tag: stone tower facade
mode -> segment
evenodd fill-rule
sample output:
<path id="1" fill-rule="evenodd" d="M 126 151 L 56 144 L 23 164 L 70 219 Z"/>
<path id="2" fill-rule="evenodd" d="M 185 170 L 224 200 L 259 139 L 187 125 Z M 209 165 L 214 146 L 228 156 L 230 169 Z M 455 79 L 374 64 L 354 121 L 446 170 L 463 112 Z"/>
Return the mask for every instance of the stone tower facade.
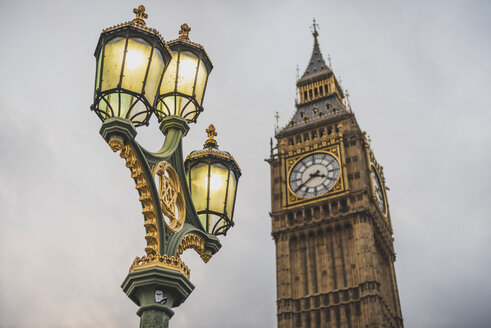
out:
<path id="1" fill-rule="evenodd" d="M 277 320 L 279 328 L 309 328 L 332 327 L 338 328 L 379 327 L 403 327 L 403 323 L 394 268 L 395 255 L 393 244 L 391 221 L 382 166 L 377 162 L 365 133 L 361 131 L 343 91 L 330 66 L 325 63 L 317 40 L 318 34 L 314 23 L 314 43 L 312 56 L 305 72 L 297 82 L 296 112 L 285 128 L 276 131 L 277 144 L 271 151 L 268 161 L 271 169 L 272 233 L 276 245 L 277 291 Z"/>

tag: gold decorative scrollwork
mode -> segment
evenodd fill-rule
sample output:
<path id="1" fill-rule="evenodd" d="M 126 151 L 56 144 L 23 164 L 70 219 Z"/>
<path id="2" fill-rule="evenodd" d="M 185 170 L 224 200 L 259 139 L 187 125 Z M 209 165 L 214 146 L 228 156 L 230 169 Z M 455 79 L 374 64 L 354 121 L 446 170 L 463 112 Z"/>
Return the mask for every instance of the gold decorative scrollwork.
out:
<path id="1" fill-rule="evenodd" d="M 185 217 L 185 201 L 183 192 L 179 177 L 177 173 L 170 163 L 163 160 L 152 168 L 152 174 L 159 177 L 159 182 L 157 187 L 160 199 L 160 203 L 164 214 L 169 220 L 169 222 L 164 221 L 166 227 L 170 233 L 174 233 L 180 231 L 184 225 Z"/>
<path id="2" fill-rule="evenodd" d="M 187 249 L 194 249 L 200 256 L 205 263 L 206 263 L 211 259 L 212 255 L 210 252 L 205 252 L 205 241 L 199 236 L 195 234 L 187 234 L 181 241 L 178 247 L 178 250 L 176 256 L 179 258 L 182 253 Z"/>
<path id="3" fill-rule="evenodd" d="M 205 263 L 206 263 L 210 260 L 212 256 L 211 252 L 204 252 L 200 254 L 200 256 Z"/>
<path id="4" fill-rule="evenodd" d="M 131 266 L 129 272 L 146 268 L 151 267 L 158 266 L 178 271 L 185 275 L 189 280 L 190 276 L 190 270 L 182 261 L 179 257 L 170 257 L 164 254 L 165 255 L 152 255 L 144 256 L 140 258 L 136 257 Z"/>
<path id="5" fill-rule="evenodd" d="M 121 140 L 117 139 L 110 139 L 108 143 L 110 147 L 113 151 L 114 152 L 116 152 L 124 148 L 124 144 Z"/>
<path id="6" fill-rule="evenodd" d="M 142 212 L 145 218 L 144 226 L 146 231 L 145 237 L 147 244 L 145 251 L 149 256 L 159 254 L 159 233 L 157 219 L 157 213 L 153 204 L 153 200 L 148 181 L 143 171 L 142 165 L 135 152 L 130 145 L 125 145 L 121 140 L 115 139 L 110 139 L 109 145 L 113 151 L 121 151 L 120 155 L 126 162 L 126 166 L 131 170 L 131 176 L 135 181 L 136 185 L 135 187 L 140 195 L 139 199 L 142 205 Z"/>

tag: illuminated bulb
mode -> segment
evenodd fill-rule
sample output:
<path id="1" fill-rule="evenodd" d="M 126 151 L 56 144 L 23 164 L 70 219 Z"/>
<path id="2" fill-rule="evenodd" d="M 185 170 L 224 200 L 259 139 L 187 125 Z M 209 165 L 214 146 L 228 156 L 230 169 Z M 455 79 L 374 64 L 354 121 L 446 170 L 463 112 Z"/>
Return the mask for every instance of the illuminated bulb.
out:
<path id="1" fill-rule="evenodd" d="M 137 51 L 131 50 L 129 50 L 126 55 L 126 67 L 129 69 L 135 69 L 142 65 L 144 60 L 144 57 L 142 53 Z"/>
<path id="2" fill-rule="evenodd" d="M 184 81 L 193 80 L 195 76 L 196 72 L 196 68 L 197 62 L 194 60 L 187 58 L 182 58 L 180 59 L 179 68 L 179 75 Z"/>
<path id="3" fill-rule="evenodd" d="M 222 185 L 222 181 L 218 175 L 212 175 L 210 178 L 210 188 L 212 191 L 216 191 L 220 189 Z"/>

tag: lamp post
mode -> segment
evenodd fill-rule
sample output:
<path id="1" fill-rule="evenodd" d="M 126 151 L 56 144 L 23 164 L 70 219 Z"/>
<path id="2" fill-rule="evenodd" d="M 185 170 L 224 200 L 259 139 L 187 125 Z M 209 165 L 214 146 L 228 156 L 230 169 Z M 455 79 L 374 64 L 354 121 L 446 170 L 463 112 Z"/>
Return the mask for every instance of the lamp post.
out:
<path id="1" fill-rule="evenodd" d="M 147 27 L 144 19 L 148 17 L 142 5 L 133 10 L 137 17 L 132 21 L 103 30 L 94 54 L 97 60 L 94 99 L 91 108 L 103 122 L 99 132 L 114 152 L 118 152 L 125 161 L 135 182 L 142 208 L 146 240 L 145 255 L 134 260 L 121 287 L 127 296 L 139 306 L 140 328 L 166 327 L 173 314 L 172 308 L 182 304 L 194 288 L 190 280 L 190 271 L 180 258 L 184 250 L 193 248 L 206 263 L 222 247 L 216 235 L 225 234 L 233 224 L 233 215 L 238 180 L 241 174 L 239 167 L 229 152 L 220 151 L 215 140 L 216 132 L 212 125 L 207 129 L 208 137 L 203 150 L 192 152 L 183 163 L 181 139 L 189 130 L 188 122 L 194 122 L 203 110 L 202 104 L 208 78 L 212 65 L 203 47 L 189 40 L 189 26 L 183 23 L 178 40 L 165 42 L 157 30 Z M 135 139 L 137 134 L 136 127 L 147 125 L 153 112 L 157 115 L 164 138 L 162 149 L 154 153 L 147 151 Z"/>

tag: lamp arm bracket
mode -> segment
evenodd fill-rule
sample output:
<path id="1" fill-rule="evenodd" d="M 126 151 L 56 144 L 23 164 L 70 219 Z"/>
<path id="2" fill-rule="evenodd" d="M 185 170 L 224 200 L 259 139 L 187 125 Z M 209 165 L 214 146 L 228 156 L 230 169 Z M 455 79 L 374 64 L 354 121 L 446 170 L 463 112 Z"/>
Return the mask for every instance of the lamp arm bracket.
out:
<path id="1" fill-rule="evenodd" d="M 145 218 L 145 223 L 147 246 L 145 249 L 147 255 L 158 255 L 161 251 L 162 246 L 166 245 L 166 234 L 162 226 L 163 218 L 162 210 L 160 206 L 159 196 L 152 173 L 150 164 L 145 155 L 145 151 L 138 143 L 135 139 L 136 131 L 129 120 L 114 117 L 109 119 L 104 122 L 101 128 L 100 133 L 114 151 L 121 151 L 120 155 L 126 162 L 126 166 L 131 170 L 131 176 L 135 181 L 142 205 L 142 212 Z"/>
<path id="2" fill-rule="evenodd" d="M 216 236 L 208 234 L 202 230 L 197 228 L 189 223 L 185 223 L 183 228 L 178 232 L 170 236 L 169 242 L 167 246 L 167 255 L 170 256 L 180 257 L 181 253 L 185 250 L 191 248 L 195 249 L 206 263 L 221 247 L 221 244 Z"/>
<path id="3" fill-rule="evenodd" d="M 189 127 L 186 121 L 180 117 L 176 116 L 168 116 L 161 121 L 160 129 L 165 136 L 165 139 L 163 145 L 160 150 L 154 153 L 144 150 L 145 157 L 146 157 L 151 167 L 152 166 L 163 160 L 169 161 L 170 157 L 175 153 L 181 141 L 182 137 L 186 135 L 189 130 Z"/>
<path id="4" fill-rule="evenodd" d="M 165 138 L 163 145 L 159 151 L 155 152 L 151 152 L 147 150 L 142 148 L 142 151 L 150 166 L 150 167 L 164 160 L 169 161 L 171 156 L 175 153 L 180 143 L 182 136 L 182 132 L 175 129 L 170 130 Z"/>

